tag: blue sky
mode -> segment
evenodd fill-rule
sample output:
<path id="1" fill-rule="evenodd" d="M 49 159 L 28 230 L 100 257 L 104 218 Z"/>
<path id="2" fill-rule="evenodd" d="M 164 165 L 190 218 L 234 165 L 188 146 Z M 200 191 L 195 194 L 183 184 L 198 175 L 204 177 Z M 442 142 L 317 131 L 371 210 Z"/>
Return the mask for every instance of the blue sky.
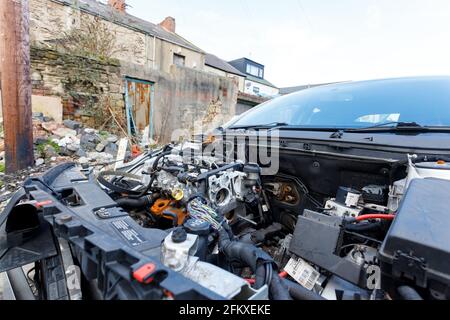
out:
<path id="1" fill-rule="evenodd" d="M 173 16 L 177 22 L 177 32 L 206 51 L 213 53 L 226 60 L 247 56 L 266 65 L 266 78 L 281 87 L 317 83 L 402 76 L 450 74 L 450 0 L 269 0 L 191 0 L 187 1 L 171 0 L 128 0 L 130 13 L 155 23 L 162 21 L 166 16 Z"/>

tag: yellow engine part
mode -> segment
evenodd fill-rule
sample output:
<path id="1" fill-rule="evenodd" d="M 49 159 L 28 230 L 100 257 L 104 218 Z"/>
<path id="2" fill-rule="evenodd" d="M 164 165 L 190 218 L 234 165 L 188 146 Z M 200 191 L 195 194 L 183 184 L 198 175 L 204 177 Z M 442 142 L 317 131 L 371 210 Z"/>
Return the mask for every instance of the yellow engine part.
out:
<path id="1" fill-rule="evenodd" d="M 184 194 L 183 190 L 179 189 L 174 189 L 172 192 L 172 196 L 176 201 L 180 201 L 184 198 Z"/>

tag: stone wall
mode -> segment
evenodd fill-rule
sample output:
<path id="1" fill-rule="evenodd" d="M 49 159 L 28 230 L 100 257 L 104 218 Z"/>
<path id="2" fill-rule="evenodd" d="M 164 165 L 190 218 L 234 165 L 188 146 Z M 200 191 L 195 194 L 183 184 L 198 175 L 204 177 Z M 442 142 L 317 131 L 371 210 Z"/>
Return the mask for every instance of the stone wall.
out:
<path id="1" fill-rule="evenodd" d="M 31 49 L 31 56 L 32 78 L 33 95 L 37 96 L 60 97 L 63 108 L 63 119 L 79 120 L 89 126 L 99 126 L 104 119 L 104 107 L 110 106 L 114 112 L 123 117 L 125 107 L 122 87 L 123 83 L 120 71 L 120 64 L 118 60 L 112 59 L 95 59 L 63 53 L 50 48 L 34 45 Z"/>
<path id="2" fill-rule="evenodd" d="M 154 82 L 154 98 L 153 105 L 155 109 L 154 120 L 155 134 L 158 142 L 165 143 L 170 142 L 174 130 L 185 129 L 191 132 L 201 124 L 208 130 L 224 123 L 234 116 L 238 90 L 236 83 L 231 79 L 192 69 L 173 66 L 170 73 L 161 72 L 135 64 L 122 62 L 114 59 L 96 59 L 73 55 L 35 44 L 31 50 L 33 95 L 37 96 L 60 97 L 63 105 L 64 119 L 72 119 L 80 121 L 88 126 L 100 127 L 110 116 L 107 108 L 111 107 L 115 115 L 119 120 L 122 126 L 126 129 L 124 96 L 125 92 L 124 82 L 127 77 Z M 111 120 L 107 125 L 117 126 Z"/>
<path id="3" fill-rule="evenodd" d="M 93 20 L 93 16 L 82 12 L 76 8 L 58 3 L 50 0 L 29 0 L 30 12 L 30 35 L 31 41 L 38 42 L 47 42 L 55 45 L 57 41 L 61 41 L 71 30 L 82 28 L 84 23 L 85 24 Z M 145 35 L 123 27 L 105 21 L 101 21 L 116 35 L 116 39 L 114 57 L 120 59 L 130 59 L 133 63 L 142 64 L 146 64 L 146 52 L 147 52 Z"/>

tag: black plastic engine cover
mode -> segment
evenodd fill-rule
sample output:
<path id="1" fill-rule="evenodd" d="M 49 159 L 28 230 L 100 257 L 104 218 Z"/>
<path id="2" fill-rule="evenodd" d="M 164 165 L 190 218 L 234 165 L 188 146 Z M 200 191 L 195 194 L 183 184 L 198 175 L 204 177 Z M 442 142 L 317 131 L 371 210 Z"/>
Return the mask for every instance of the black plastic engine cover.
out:
<path id="1" fill-rule="evenodd" d="M 41 177 L 28 180 L 23 188 L 11 201 L 5 211 L 0 217 L 0 231 L 7 228 L 1 225 L 13 225 L 15 207 L 22 198 L 43 204 L 38 217 L 45 220 L 49 236 L 42 232 L 38 233 L 32 238 L 26 239 L 25 244 L 12 242 L 0 232 L 0 270 L 8 270 L 51 257 L 58 257 L 52 245 L 47 251 L 36 246 L 47 243 L 37 241 L 42 237 L 53 245 L 53 235 L 69 242 L 73 253 L 86 280 L 91 281 L 96 280 L 104 299 L 127 300 L 144 300 L 161 299 L 162 292 L 170 292 L 175 299 L 188 300 L 223 300 L 224 298 L 177 273 L 163 265 L 160 260 L 161 245 L 168 233 L 162 230 L 143 228 L 124 211 L 91 179 L 91 175 L 85 174 L 72 164 L 64 164 L 54 168 Z M 134 271 L 148 264 L 153 265 L 154 282 L 147 284 L 139 281 L 133 275 Z M 82 200 L 77 203 L 66 201 L 65 196 L 75 194 Z M 25 251 L 33 253 L 25 256 L 17 254 Z"/>
<path id="2" fill-rule="evenodd" d="M 308 210 L 305 210 L 304 215 L 299 217 L 289 251 L 294 254 L 326 270 L 343 279 L 363 288 L 367 288 L 367 275 L 366 268 L 362 265 L 360 265 L 351 260 L 341 257 L 336 254 L 337 249 L 342 244 L 343 230 L 343 218 L 329 216 Z"/>
<path id="3" fill-rule="evenodd" d="M 379 253 L 379 258 L 382 264 L 382 286 L 387 289 L 394 282 L 401 282 L 412 283 L 421 288 L 429 288 L 434 298 L 441 299 L 450 299 L 450 210 L 448 204 L 448 200 L 450 196 L 450 181 L 437 179 L 417 179 L 412 181 L 409 188 L 397 213 L 396 218 L 391 227 Z"/>

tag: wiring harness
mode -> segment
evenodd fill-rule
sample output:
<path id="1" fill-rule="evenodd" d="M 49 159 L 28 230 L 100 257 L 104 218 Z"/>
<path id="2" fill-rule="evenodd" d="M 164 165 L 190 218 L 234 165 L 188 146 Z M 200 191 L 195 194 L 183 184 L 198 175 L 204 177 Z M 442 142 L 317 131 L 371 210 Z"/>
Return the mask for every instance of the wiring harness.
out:
<path id="1" fill-rule="evenodd" d="M 188 211 L 191 218 L 204 221 L 209 222 L 215 230 L 219 230 L 225 221 L 224 217 L 220 215 L 213 209 L 203 202 L 201 198 L 198 197 L 189 202 L 188 207 Z"/>

